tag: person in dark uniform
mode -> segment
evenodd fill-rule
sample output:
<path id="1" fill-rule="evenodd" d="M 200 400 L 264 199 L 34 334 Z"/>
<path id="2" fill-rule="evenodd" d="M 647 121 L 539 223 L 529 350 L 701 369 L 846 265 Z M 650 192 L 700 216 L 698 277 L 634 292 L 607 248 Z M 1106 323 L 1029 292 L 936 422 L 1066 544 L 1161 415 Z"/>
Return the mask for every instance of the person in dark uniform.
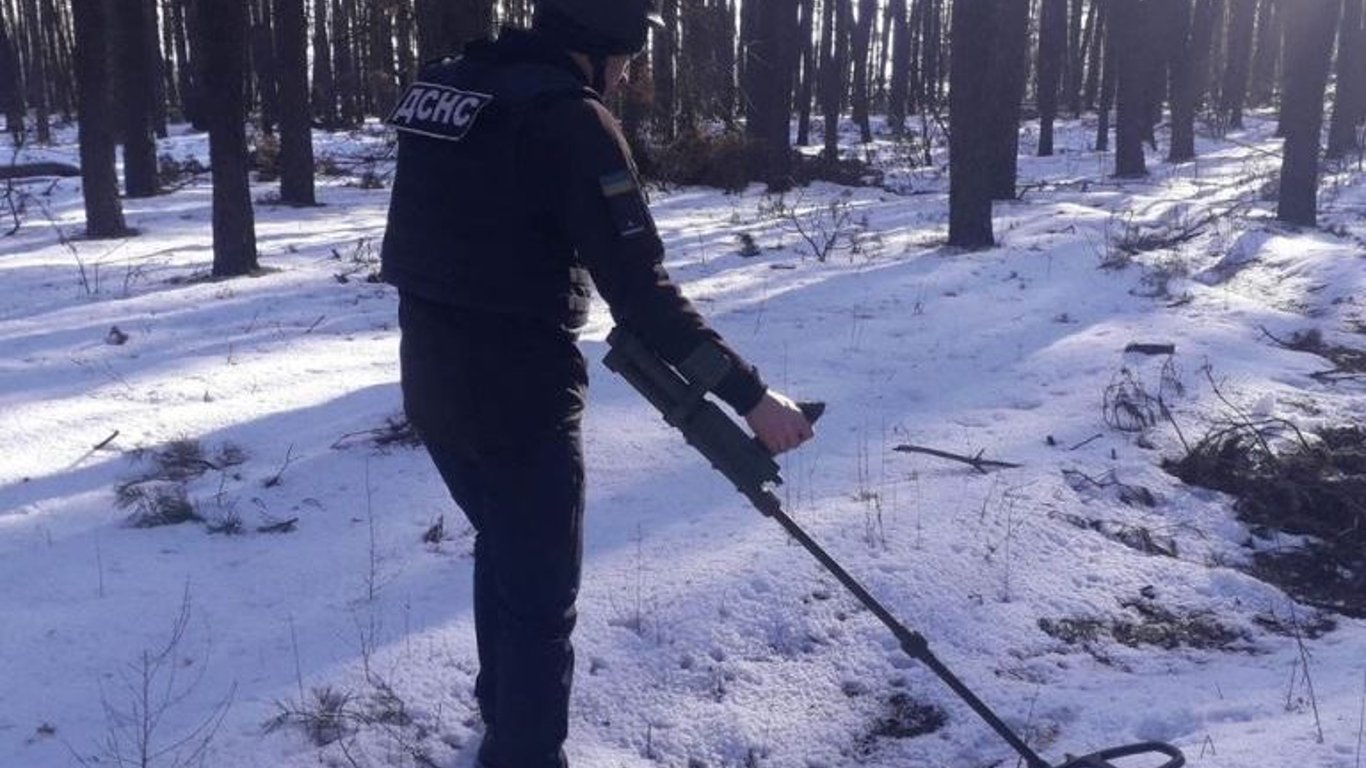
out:
<path id="1" fill-rule="evenodd" d="M 474 606 L 479 662 L 475 693 L 485 728 L 478 761 L 488 768 L 563 768 L 573 661 L 571 641 L 581 564 L 584 487 L 580 421 L 586 394 L 586 365 L 576 345 L 576 331 L 586 320 L 592 284 L 605 297 L 614 318 L 673 364 L 704 343 L 718 344 L 736 364 L 715 391 L 775 454 L 810 439 L 813 429 L 792 401 L 774 390 L 711 330 L 667 275 L 661 263 L 663 250 L 624 137 L 603 101 L 621 81 L 631 56 L 644 48 L 649 26 L 659 20 L 645 0 L 539 0 L 531 30 L 503 29 L 497 40 L 471 43 L 462 56 L 428 63 L 404 93 L 390 120 L 400 136 L 397 167 L 382 254 L 382 276 L 399 289 L 403 406 L 451 493 L 475 529 Z"/>

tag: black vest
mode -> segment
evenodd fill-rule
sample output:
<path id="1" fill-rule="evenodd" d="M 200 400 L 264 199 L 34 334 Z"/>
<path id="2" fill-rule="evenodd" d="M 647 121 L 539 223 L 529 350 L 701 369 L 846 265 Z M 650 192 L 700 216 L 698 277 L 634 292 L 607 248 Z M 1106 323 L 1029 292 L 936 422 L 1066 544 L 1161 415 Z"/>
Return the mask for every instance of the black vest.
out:
<path id="1" fill-rule="evenodd" d="M 519 56 L 538 42 L 522 34 L 494 43 L 474 44 L 466 56 L 427 63 L 406 91 L 389 122 L 398 128 L 398 160 L 382 253 L 382 276 L 388 283 L 429 300 L 467 309 L 522 316 L 569 328 L 584 324 L 591 294 L 591 281 L 568 243 L 534 202 L 547 192 L 537 181 L 536 169 L 518 166 L 521 122 L 554 98 L 597 98 L 571 70 L 547 61 L 548 55 Z"/>

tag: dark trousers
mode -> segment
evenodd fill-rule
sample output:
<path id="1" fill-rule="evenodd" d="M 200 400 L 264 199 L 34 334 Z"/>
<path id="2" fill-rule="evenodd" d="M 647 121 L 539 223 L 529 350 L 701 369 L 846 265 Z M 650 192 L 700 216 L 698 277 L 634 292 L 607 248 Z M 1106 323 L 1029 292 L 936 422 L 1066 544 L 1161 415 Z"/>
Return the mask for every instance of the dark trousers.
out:
<path id="1" fill-rule="evenodd" d="M 575 602 L 580 579 L 584 493 L 580 421 L 586 383 L 585 368 L 571 333 L 531 323 L 448 308 L 403 295 L 400 304 L 402 378 L 405 408 L 449 490 L 475 530 L 474 603 L 479 663 L 475 694 L 487 729 L 479 757 L 493 768 L 563 768 L 574 657 L 570 637 L 576 618 Z"/>

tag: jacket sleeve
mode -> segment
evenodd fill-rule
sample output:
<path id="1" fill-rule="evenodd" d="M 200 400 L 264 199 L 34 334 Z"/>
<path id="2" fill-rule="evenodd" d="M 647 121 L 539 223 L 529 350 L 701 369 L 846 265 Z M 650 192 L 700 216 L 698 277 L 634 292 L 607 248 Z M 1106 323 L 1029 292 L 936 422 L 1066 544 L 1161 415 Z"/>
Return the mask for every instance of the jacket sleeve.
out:
<path id="1" fill-rule="evenodd" d="M 534 147 L 528 171 L 540 185 L 541 197 L 551 219 L 575 249 L 618 324 L 633 331 L 670 363 L 676 365 L 704 341 L 719 344 L 733 362 L 732 371 L 716 389 L 716 394 L 742 415 L 757 405 L 767 388 L 756 369 L 734 352 L 706 322 L 670 278 L 662 263 L 663 249 L 626 144 L 613 116 L 594 99 L 560 99 L 537 116 L 527 138 Z"/>

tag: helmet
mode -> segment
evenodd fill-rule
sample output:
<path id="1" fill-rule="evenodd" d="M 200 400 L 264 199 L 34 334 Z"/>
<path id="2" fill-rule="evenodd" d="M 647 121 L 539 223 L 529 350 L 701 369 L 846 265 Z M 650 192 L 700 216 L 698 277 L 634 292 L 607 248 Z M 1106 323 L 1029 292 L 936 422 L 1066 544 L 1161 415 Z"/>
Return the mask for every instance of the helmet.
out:
<path id="1" fill-rule="evenodd" d="M 645 47 L 650 26 L 662 27 L 663 23 L 654 0 L 538 0 L 532 27 L 570 49 L 596 56 L 630 54 L 637 53 Z"/>

